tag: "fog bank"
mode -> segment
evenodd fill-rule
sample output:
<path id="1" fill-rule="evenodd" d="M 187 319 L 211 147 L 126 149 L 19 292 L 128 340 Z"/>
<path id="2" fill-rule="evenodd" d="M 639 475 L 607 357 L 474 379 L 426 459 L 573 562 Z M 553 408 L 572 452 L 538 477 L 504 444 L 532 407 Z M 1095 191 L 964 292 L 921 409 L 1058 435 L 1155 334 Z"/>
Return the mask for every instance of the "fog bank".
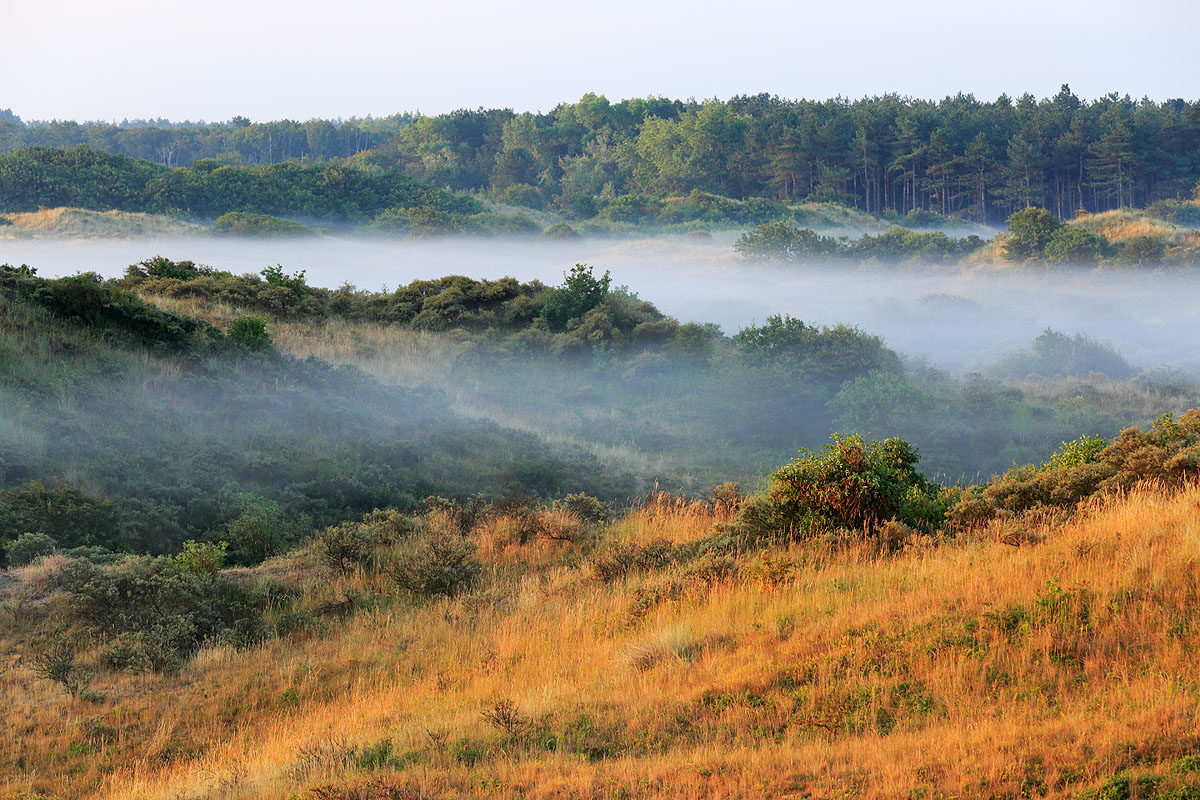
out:
<path id="1" fill-rule="evenodd" d="M 638 241 L 588 240 L 567 243 L 461 240 L 415 242 L 333 237 L 314 240 L 11 240 L 0 242 L 0 263 L 27 263 L 48 278 L 87 270 L 117 278 L 127 265 L 156 254 L 177 260 L 187 259 L 237 273 L 256 272 L 277 262 L 290 272 L 306 269 L 310 284 L 335 287 L 347 281 L 365 289 L 394 288 L 414 280 L 458 273 L 476 278 L 514 277 L 557 284 L 571 265 L 580 261 L 611 272 L 614 285 L 625 285 L 679 320 L 718 323 L 728 335 L 771 314 L 784 313 L 818 324 L 850 323 L 883 337 L 892 348 L 912 357 L 926 356 L 937 366 L 964 373 L 984 368 L 1015 347 L 1025 345 L 1047 327 L 1108 342 L 1139 367 L 1165 366 L 1200 374 L 1195 332 L 1200 331 L 1200 272 L 1025 268 L 956 270 L 907 267 L 861 268 L 845 264 L 761 265 L 740 261 L 727 236 L 701 241 L 680 237 Z"/>

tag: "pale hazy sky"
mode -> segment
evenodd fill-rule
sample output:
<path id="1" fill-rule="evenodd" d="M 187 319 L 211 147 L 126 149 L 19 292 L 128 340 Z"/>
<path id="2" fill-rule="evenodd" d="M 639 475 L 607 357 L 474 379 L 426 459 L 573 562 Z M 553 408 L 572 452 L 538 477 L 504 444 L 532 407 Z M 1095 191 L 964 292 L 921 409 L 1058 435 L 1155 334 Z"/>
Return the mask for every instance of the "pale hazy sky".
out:
<path id="1" fill-rule="evenodd" d="M 1085 99 L 1113 91 L 1158 99 L 1200 97 L 1200 2 L 1193 0 L 1008 0 L 992 3 L 952 0 L 906 2 L 742 0 L 671 3 L 654 0 L 518 0 L 509 3 L 456 0 L 438 3 L 382 2 L 378 0 L 213 0 L 185 3 L 163 0 L 0 0 L 0 104 L 27 120 L 149 118 L 225 120 L 240 114 L 255 119 L 379 116 L 412 109 L 434 114 L 462 107 L 507 107 L 543 111 L 590 90 L 617 99 L 655 94 L 684 99 L 767 92 L 791 98 L 859 97 L 891 91 L 934 99 L 963 90 L 989 100 L 1002 93 L 1052 95 L 1064 81 Z"/>

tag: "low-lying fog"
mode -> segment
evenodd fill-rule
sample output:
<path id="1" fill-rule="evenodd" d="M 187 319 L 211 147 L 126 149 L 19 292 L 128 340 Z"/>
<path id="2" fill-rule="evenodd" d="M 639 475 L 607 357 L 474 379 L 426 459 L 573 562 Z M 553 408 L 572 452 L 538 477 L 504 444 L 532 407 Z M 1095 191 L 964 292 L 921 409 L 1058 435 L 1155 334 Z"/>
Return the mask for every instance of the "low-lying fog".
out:
<path id="1" fill-rule="evenodd" d="M 1027 344 L 1048 326 L 1069 334 L 1081 333 L 1112 345 L 1139 367 L 1165 366 L 1200 374 L 1200 276 L 1178 271 L 954 268 L 861 268 L 847 264 L 761 265 L 742 262 L 733 251 L 729 236 L 701 242 L 680 237 L 635 241 L 595 240 L 558 244 L 505 241 L 447 240 L 416 242 L 334 237 L 315 240 L 21 240 L 0 242 L 0 263 L 29 264 L 50 277 L 91 270 L 115 278 L 127 265 L 157 254 L 178 260 L 187 259 L 234 272 L 256 272 L 276 262 L 289 271 L 306 270 L 310 284 L 334 287 L 348 281 L 364 289 L 393 288 L 413 280 L 458 273 L 477 278 L 512 277 L 558 284 L 569 266 L 580 261 L 611 272 L 615 285 L 625 285 L 681 321 L 717 322 L 727 334 L 779 312 L 820 324 L 851 323 L 882 337 L 897 351 L 951 370 L 967 372 L 983 368 L 1014 348 Z"/>

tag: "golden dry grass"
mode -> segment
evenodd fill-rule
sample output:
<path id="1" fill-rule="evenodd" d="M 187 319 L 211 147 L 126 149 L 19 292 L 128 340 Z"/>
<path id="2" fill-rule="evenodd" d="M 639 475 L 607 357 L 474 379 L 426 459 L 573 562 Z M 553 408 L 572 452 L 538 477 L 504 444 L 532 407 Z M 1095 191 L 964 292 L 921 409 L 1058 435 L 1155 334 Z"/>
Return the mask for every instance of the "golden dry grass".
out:
<path id="1" fill-rule="evenodd" d="M 890 556 L 868 543 L 794 545 L 687 562 L 600 582 L 576 544 L 538 540 L 521 545 L 502 518 L 476 530 L 485 577 L 478 588 L 457 598 L 418 602 L 398 597 L 379 574 L 357 574 L 345 582 L 377 598 L 348 618 L 249 650 L 206 649 L 174 677 L 107 677 L 94 686 L 102 701 L 72 700 L 13 661 L 11 633 L 2 644 L 11 668 L 0 677 L 5 736 L 0 739 L 0 796 L 44 795 L 119 799 L 341 797 L 717 798 L 738 797 L 1071 797 L 1124 773 L 1195 785 L 1200 774 L 1178 771 L 1200 747 L 1200 665 L 1195 646 L 1200 617 L 1200 488 L 1170 494 L 1149 487 L 1112 502 L 1095 502 L 1065 525 L 1040 524 L 1023 538 L 1040 544 L 1010 547 L 993 530 L 947 543 L 916 540 Z M 659 496 L 600 533 L 599 547 L 701 540 L 723 519 L 701 505 Z M 347 589 L 297 555 L 260 568 L 300 584 L 312 601 Z M 508 734 L 481 716 L 498 698 L 514 702 L 519 724 Z M 0 623 L 19 631 L 22 610 L 10 600 Z M 387 741 L 390 759 L 366 759 Z"/>
<path id="2" fill-rule="evenodd" d="M 206 227 L 160 215 L 112 210 L 104 212 L 78 208 L 60 207 L 32 212 L 6 214 L 12 225 L 0 226 L 0 238 L 45 237 L 84 238 L 190 236 L 206 234 Z"/>
<path id="3" fill-rule="evenodd" d="M 1089 231 L 1103 236 L 1114 243 L 1140 236 L 1162 237 L 1169 245 L 1179 245 L 1190 231 L 1182 227 L 1166 221 L 1149 216 L 1146 212 L 1135 209 L 1120 209 L 1096 214 L 1081 213 L 1072 222 Z"/>

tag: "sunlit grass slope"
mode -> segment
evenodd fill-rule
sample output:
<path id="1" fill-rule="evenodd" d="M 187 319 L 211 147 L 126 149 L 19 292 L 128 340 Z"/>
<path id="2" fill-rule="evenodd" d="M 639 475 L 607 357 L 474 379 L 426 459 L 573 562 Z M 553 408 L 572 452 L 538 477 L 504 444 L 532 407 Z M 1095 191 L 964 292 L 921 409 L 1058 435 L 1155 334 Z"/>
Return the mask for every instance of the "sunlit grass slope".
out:
<path id="1" fill-rule="evenodd" d="M 97 680 L 92 701 L 72 700 L 56 686 L 36 679 L 12 655 L 15 641 L 53 596 L 49 566 L 30 567 L 12 577 L 0 627 L 7 668 L 0 677 L 0 796 L 139 798 L 357 798 L 1104 797 L 1196 797 L 1200 791 L 1200 662 L 1195 647 L 1200 615 L 1200 488 L 1171 493 L 1150 488 L 1084 508 L 1067 524 L 1021 522 L 937 542 L 917 537 L 880 544 L 823 541 L 738 551 L 721 545 L 726 511 L 662 496 L 573 543 L 534 537 L 522 544 L 513 517 L 493 516 L 468 533 L 485 568 L 477 587 L 451 598 L 420 601 L 401 594 L 385 575 L 366 570 L 339 577 L 301 551 L 240 575 L 247 582 L 271 578 L 292 588 L 316 620 L 290 636 L 242 652 L 214 646 L 200 652 L 175 676 L 112 676 Z"/>
<path id="2" fill-rule="evenodd" d="M 84 238 L 143 238 L 173 236 L 193 236 L 207 233 L 206 227 L 160 215 L 112 210 L 100 211 L 76 208 L 42 208 L 35 212 L 6 214 L 11 224 L 0 226 L 0 238 L 41 237 Z"/>

